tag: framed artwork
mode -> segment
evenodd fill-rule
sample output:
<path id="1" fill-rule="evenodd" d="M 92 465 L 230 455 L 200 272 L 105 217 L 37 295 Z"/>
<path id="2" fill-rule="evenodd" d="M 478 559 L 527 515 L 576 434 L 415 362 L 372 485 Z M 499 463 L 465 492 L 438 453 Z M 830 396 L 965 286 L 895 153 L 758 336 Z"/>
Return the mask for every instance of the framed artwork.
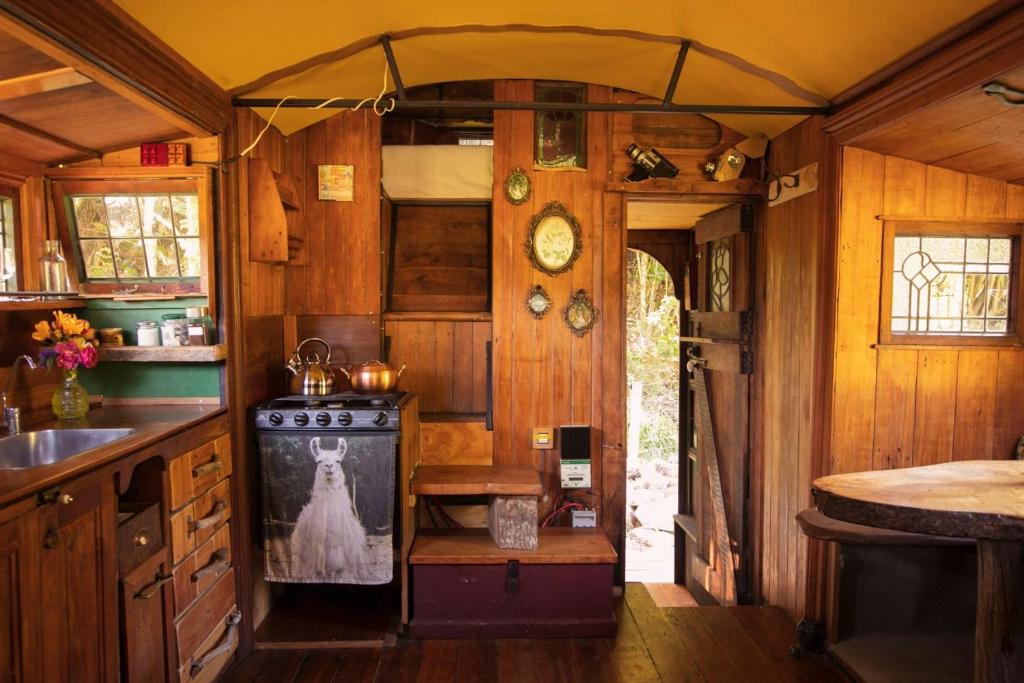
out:
<path id="1" fill-rule="evenodd" d="M 585 336 L 587 332 L 591 330 L 596 322 L 598 314 L 585 290 L 579 289 L 571 298 L 568 304 L 563 310 L 563 318 L 572 332 L 580 337 Z"/>
<path id="2" fill-rule="evenodd" d="M 523 203 L 530 197 L 531 187 L 530 180 L 525 171 L 519 167 L 514 167 L 506 179 L 504 187 L 506 197 L 511 204 L 518 205 Z"/>
<path id="3" fill-rule="evenodd" d="M 551 276 L 555 276 L 571 269 L 582 250 L 581 230 L 578 222 L 560 202 L 550 202 L 537 214 L 532 218 L 526 247 L 528 256 L 535 268 Z"/>
<path id="4" fill-rule="evenodd" d="M 525 302 L 527 309 L 535 319 L 542 319 L 550 309 L 552 305 L 550 297 L 544 288 L 540 285 L 535 285 L 530 291 Z"/>

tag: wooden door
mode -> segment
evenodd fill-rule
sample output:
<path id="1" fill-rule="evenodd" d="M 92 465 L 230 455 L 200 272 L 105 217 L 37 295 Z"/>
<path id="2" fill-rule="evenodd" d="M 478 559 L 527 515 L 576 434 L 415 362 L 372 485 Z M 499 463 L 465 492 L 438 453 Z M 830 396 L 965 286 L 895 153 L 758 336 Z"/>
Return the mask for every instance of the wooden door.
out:
<path id="1" fill-rule="evenodd" d="M 747 205 L 734 205 L 707 215 L 694 226 L 695 258 L 690 271 L 696 297 L 688 318 L 689 335 L 682 337 L 688 372 L 687 428 L 688 478 L 684 482 L 683 502 L 689 505 L 691 541 L 683 552 L 686 582 L 694 593 L 726 605 L 750 600 L 750 570 L 748 502 L 749 496 L 750 378 L 753 368 L 751 349 L 752 326 L 751 289 L 753 209 Z"/>
<path id="2" fill-rule="evenodd" d="M 122 681 L 131 682 L 156 683 L 166 680 L 169 668 L 166 661 L 165 636 L 173 636 L 164 632 L 168 620 L 164 609 L 171 603 L 165 599 L 172 577 L 168 555 L 166 549 L 155 554 L 121 580 L 121 599 Z"/>
<path id="3" fill-rule="evenodd" d="M 39 661 L 38 604 L 39 600 L 38 559 L 35 536 L 37 520 L 34 510 L 0 524 L 0 683 L 39 680 Z"/>
<path id="4" fill-rule="evenodd" d="M 37 531 L 37 541 L 41 547 L 41 615 L 42 638 L 47 653 L 43 660 L 44 681 L 116 681 L 118 677 L 116 535 L 115 499 L 112 478 L 96 476 L 74 481 L 51 493 L 52 502 L 39 509 L 40 525 Z"/>

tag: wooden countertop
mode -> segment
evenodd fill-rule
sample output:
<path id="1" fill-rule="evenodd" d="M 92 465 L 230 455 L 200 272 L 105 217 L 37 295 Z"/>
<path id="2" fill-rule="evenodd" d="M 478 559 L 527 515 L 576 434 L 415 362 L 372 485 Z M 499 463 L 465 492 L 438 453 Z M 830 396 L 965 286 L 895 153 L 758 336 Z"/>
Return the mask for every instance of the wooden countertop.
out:
<path id="1" fill-rule="evenodd" d="M 83 420 L 58 421 L 52 418 L 23 426 L 23 432 L 47 429 L 78 428 L 134 428 L 136 432 L 123 439 L 98 447 L 54 464 L 20 470 L 0 470 L 0 507 L 69 479 L 110 464 L 129 454 L 157 443 L 173 435 L 226 412 L 226 407 L 211 405 L 130 405 L 92 407 Z"/>

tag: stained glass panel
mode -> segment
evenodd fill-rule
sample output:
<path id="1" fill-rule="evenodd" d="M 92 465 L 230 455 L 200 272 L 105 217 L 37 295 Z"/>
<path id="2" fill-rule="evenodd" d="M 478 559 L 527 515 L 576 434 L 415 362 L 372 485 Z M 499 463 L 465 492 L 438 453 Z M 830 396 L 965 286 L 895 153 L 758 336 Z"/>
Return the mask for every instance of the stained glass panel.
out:
<path id="1" fill-rule="evenodd" d="M 710 311 L 732 311 L 731 296 L 731 237 L 724 237 L 712 242 L 709 247 L 709 260 L 708 281 L 709 307 Z"/>
<path id="2" fill-rule="evenodd" d="M 586 168 L 586 117 L 584 112 L 568 110 L 538 110 L 535 116 L 535 162 L 538 166 L 552 168 L 574 167 L 579 168 Z M 573 104 L 585 102 L 586 87 L 582 84 L 537 82 L 535 86 L 535 102 L 562 104 L 567 103 Z"/>
<path id="3" fill-rule="evenodd" d="M 893 246 L 893 269 L 891 319 L 891 331 L 898 334 L 971 335 L 1005 335 L 1009 328 L 1010 277 L 1009 268 L 1013 246 L 1010 237 L 980 237 L 896 235 Z"/>

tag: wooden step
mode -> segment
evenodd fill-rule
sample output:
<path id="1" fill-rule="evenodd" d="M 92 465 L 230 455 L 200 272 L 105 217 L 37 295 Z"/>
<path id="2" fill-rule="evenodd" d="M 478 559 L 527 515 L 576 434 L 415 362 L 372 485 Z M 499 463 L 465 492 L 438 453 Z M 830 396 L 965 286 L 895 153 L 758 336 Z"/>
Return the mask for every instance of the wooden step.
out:
<path id="1" fill-rule="evenodd" d="M 538 548 L 534 550 L 501 549 L 496 546 L 487 529 L 422 529 L 418 532 L 409 556 L 409 564 L 504 564 L 511 560 L 516 560 L 523 564 L 611 564 L 617 562 L 617 553 L 601 529 L 568 528 L 539 528 Z"/>
<path id="2" fill-rule="evenodd" d="M 421 465 L 416 470 L 411 483 L 411 492 L 415 495 L 484 495 L 540 496 L 544 493 L 537 470 L 530 466 L 504 465 Z"/>

